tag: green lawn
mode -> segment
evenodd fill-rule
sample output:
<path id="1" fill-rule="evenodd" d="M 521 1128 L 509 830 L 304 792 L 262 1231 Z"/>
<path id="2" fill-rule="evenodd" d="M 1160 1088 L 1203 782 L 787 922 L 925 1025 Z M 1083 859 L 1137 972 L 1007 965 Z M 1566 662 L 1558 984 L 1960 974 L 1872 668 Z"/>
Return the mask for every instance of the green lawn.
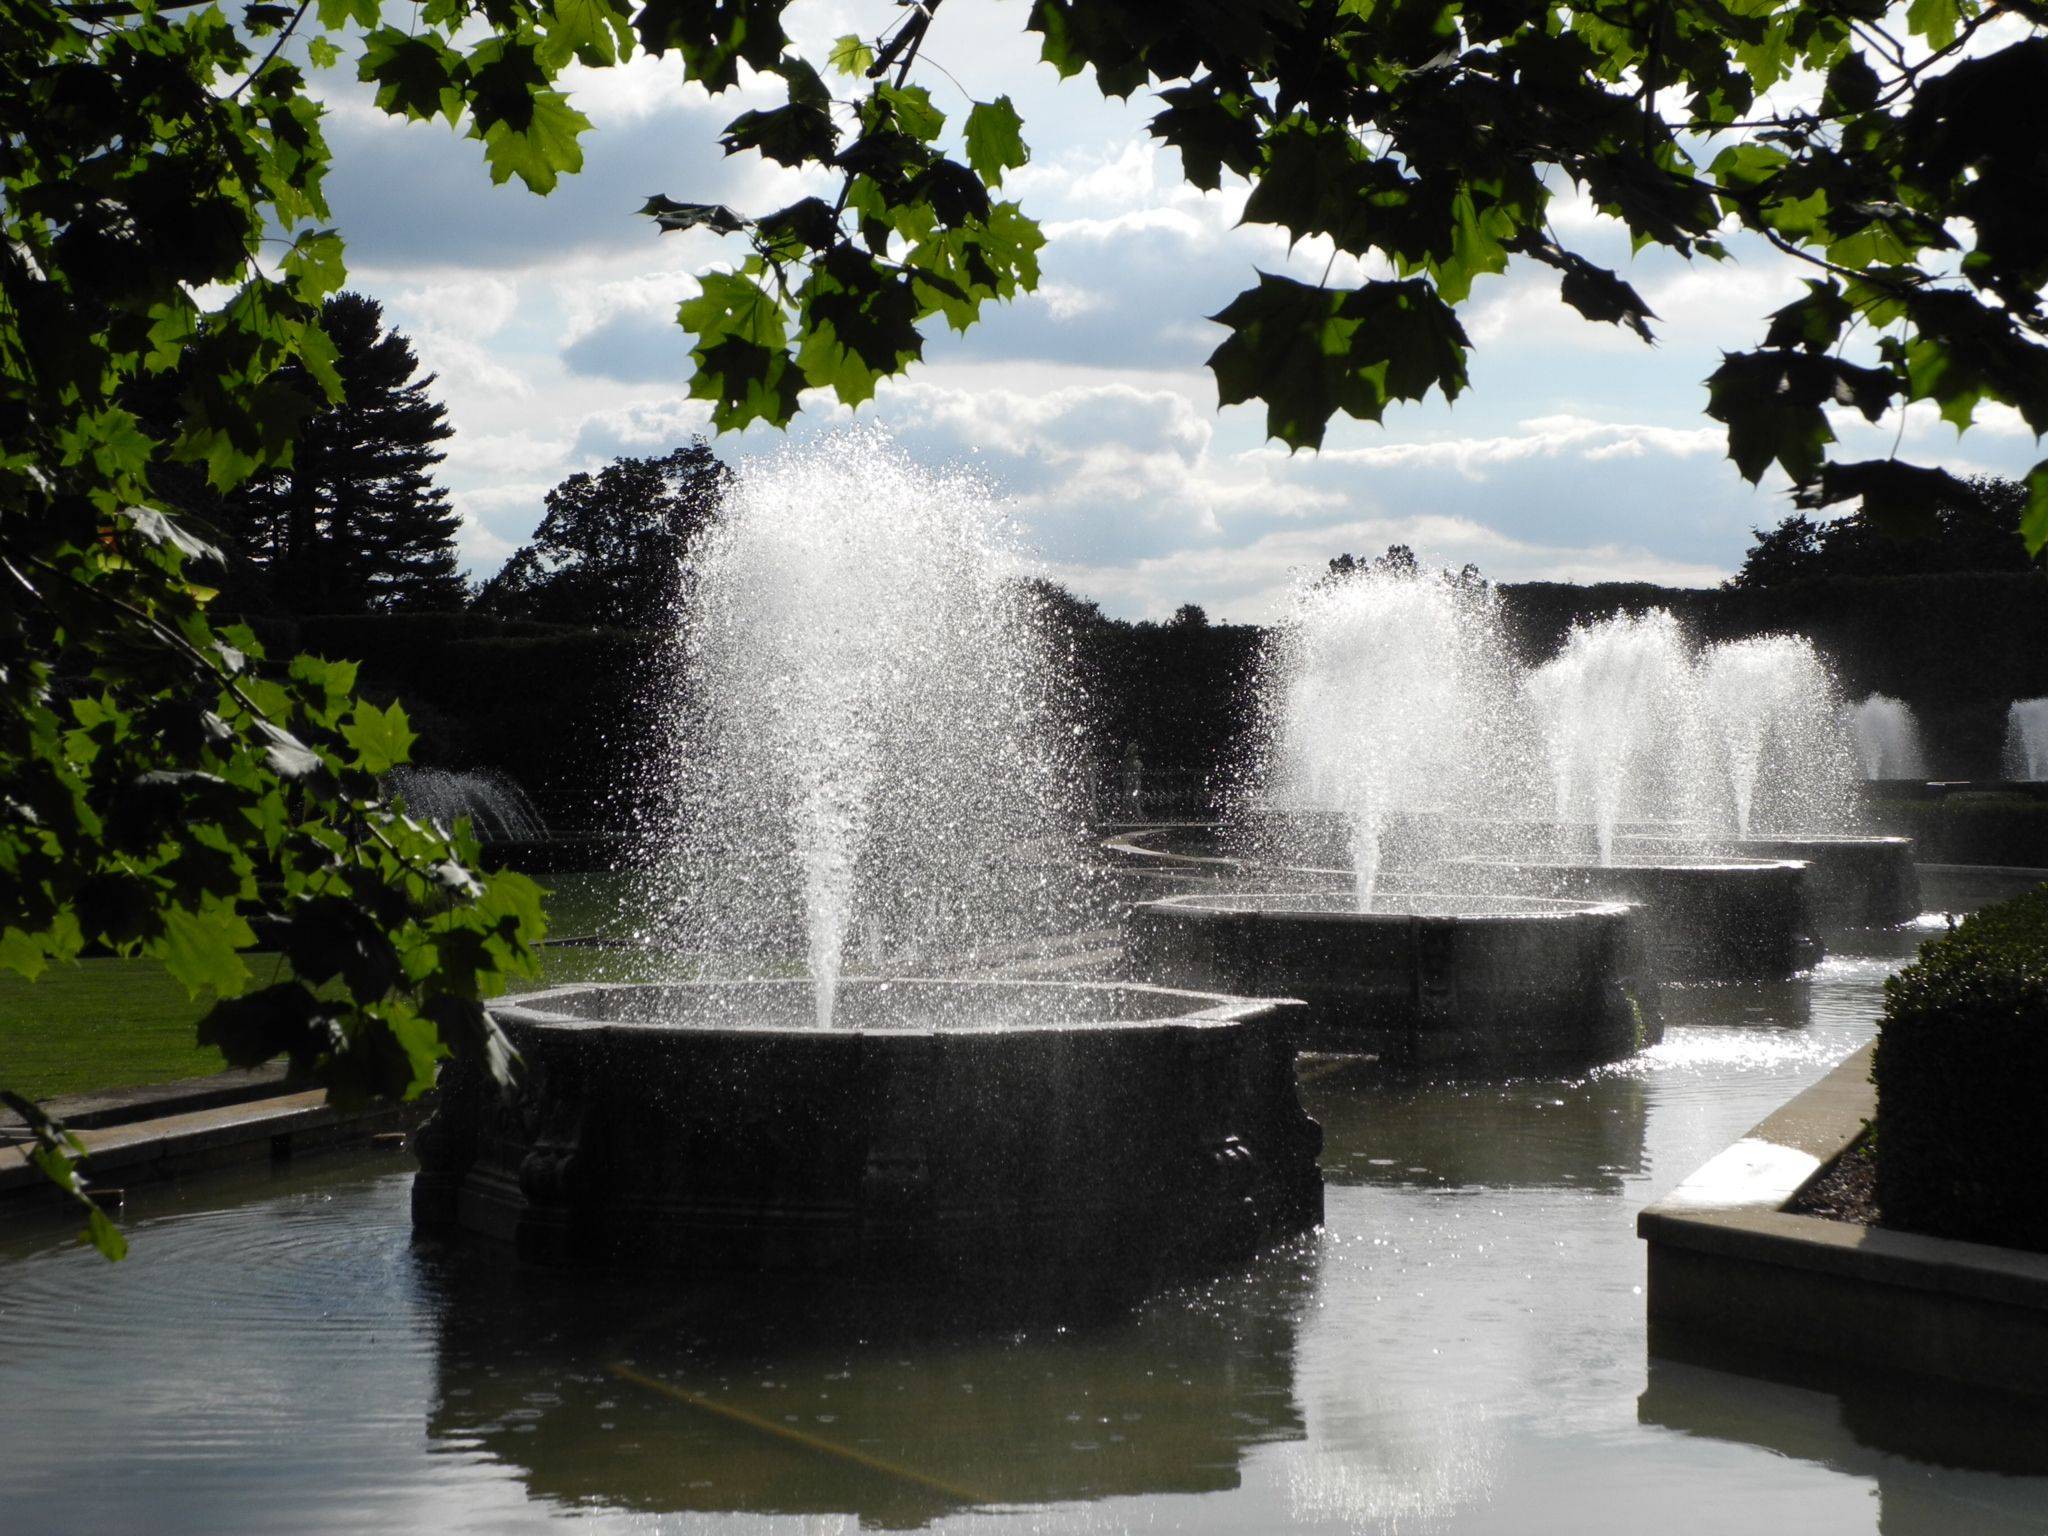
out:
<path id="1" fill-rule="evenodd" d="M 195 1026 L 207 1004 L 194 1000 L 153 961 L 98 959 L 50 969 L 34 984 L 12 975 L 0 976 L 0 1085 L 39 1099 L 219 1072 L 225 1064 L 217 1052 L 195 1044 Z M 546 878 L 551 932 L 572 935 L 608 930 L 620 887 L 615 876 L 559 875 Z M 599 978 L 631 979 L 631 959 L 613 951 L 569 947 L 544 950 L 545 984 Z M 258 982 L 267 979 L 262 964 L 255 966 Z"/>

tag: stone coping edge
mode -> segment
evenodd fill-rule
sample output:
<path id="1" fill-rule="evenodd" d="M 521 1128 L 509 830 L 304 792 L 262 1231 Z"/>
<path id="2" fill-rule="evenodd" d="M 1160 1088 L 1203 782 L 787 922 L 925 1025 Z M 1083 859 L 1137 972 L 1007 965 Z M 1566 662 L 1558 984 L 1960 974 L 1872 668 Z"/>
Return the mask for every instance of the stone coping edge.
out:
<path id="1" fill-rule="evenodd" d="M 228 1069 L 216 1074 L 53 1097 L 42 1101 L 42 1109 L 74 1131 L 104 1127 L 275 1096 L 289 1091 L 287 1069 L 281 1061 L 250 1069 Z M 0 1111 L 0 1142 L 26 1138 L 26 1127 L 19 1115 Z"/>
<path id="2" fill-rule="evenodd" d="M 329 1104 L 323 1089 L 279 1094 L 258 1100 L 212 1106 L 76 1132 L 87 1151 L 82 1166 L 90 1187 L 123 1187 L 236 1164 L 275 1159 L 301 1151 L 362 1139 L 381 1131 L 410 1128 L 426 1112 L 420 1103 L 377 1105 L 358 1110 L 340 1110 Z M 65 1213 L 72 1209 L 28 1159 L 26 1146 L 0 1146 L 0 1210 L 42 1205 Z"/>
<path id="3" fill-rule="evenodd" d="M 1648 1319 L 1653 1336 L 1667 1328 L 1755 1351 L 1758 1346 L 1872 1367 L 2048 1395 L 2048 1255 L 1785 1212 L 1784 1205 L 1862 1139 L 1877 1106 L 1869 1074 L 1874 1043 L 1860 1049 L 1639 1215 L 1636 1230 L 1648 1246 Z"/>

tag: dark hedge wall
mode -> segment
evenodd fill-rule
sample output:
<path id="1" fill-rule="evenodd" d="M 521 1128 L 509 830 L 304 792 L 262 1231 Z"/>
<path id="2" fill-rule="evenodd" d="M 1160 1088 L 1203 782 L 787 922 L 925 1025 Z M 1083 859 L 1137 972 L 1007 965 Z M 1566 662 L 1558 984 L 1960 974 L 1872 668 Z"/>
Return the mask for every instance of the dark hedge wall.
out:
<path id="1" fill-rule="evenodd" d="M 2016 698 L 2048 695 L 2048 577 L 2040 573 L 1962 573 L 1919 577 L 1844 578 L 1798 584 L 1780 589 L 1667 589 L 1641 584 L 1516 584 L 1499 589 L 1515 642 L 1527 660 L 1552 653 L 1574 621 L 1662 606 L 1670 608 L 1701 643 L 1781 631 L 1806 633 L 1835 664 L 1845 691 L 1852 699 L 1877 691 L 1905 699 L 1921 721 L 1935 777 L 1984 779 L 1998 776 L 2007 707 Z"/>
<path id="2" fill-rule="evenodd" d="M 1885 1225 L 1947 1237 L 2048 1252 L 2048 1184 L 2043 1181 L 2043 1146 L 2048 1128 L 2048 888 L 1973 914 L 1952 933 L 1923 945 L 1917 961 L 1888 982 L 1872 1075 L 1878 1091 L 1875 1152 L 1878 1200 Z"/>
<path id="3" fill-rule="evenodd" d="M 428 765 L 497 767 L 521 782 L 557 826 L 588 827 L 615 823 L 619 789 L 631 783 L 651 732 L 656 636 L 455 614 L 261 620 L 255 627 L 274 651 L 298 648 L 361 662 L 361 687 L 376 700 L 401 697 L 422 737 L 415 756 Z M 1982 778 L 1996 774 L 2006 706 L 2014 698 L 2048 694 L 2048 579 L 2031 574 L 1833 580 L 1773 591 L 1662 588 L 1645 584 L 1517 584 L 1499 589 L 1512 641 L 1526 660 L 1553 653 L 1573 622 L 1664 606 L 1702 642 L 1780 630 L 1807 632 L 1832 657 L 1851 696 L 1880 690 L 1907 699 L 1924 722 L 1937 777 Z M 1135 746 L 1150 782 L 1190 815 L 1244 756 L 1255 721 L 1249 694 L 1265 633 L 1255 626 L 1131 624 L 1100 619 L 1070 631 L 1081 723 L 1109 778 Z"/>

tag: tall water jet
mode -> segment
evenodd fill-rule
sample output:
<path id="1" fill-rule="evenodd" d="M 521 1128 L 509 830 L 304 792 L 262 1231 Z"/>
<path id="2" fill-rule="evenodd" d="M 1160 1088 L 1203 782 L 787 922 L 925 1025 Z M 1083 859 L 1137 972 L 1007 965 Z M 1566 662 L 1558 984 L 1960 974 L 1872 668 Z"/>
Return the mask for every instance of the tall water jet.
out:
<path id="1" fill-rule="evenodd" d="M 1911 708 L 1902 700 L 1883 694 L 1871 694 L 1849 709 L 1846 719 L 1861 773 L 1864 780 L 1925 778 L 1929 771 L 1918 723 Z"/>
<path id="2" fill-rule="evenodd" d="M 1412 571 L 1375 569 L 1303 586 L 1276 632 L 1260 690 L 1267 709 L 1268 756 L 1259 779 L 1267 804 L 1284 813 L 1336 812 L 1344 822 L 1359 911 L 1372 911 L 1390 823 L 1394 815 L 1468 809 L 1475 781 L 1491 780 L 1486 724 L 1505 672 L 1492 597 L 1432 575 Z"/>
<path id="3" fill-rule="evenodd" d="M 1559 655 L 1532 673 L 1525 684 L 1548 752 L 1554 790 L 1554 814 L 1558 823 L 1591 822 L 1601 864 L 1613 862 L 1616 827 L 1625 814 L 1686 821 L 1697 813 L 1695 763 L 1699 731 L 1690 654 L 1673 615 L 1662 609 L 1573 626 Z"/>
<path id="4" fill-rule="evenodd" d="M 1859 821 L 1855 758 L 1834 680 L 1809 639 L 1781 633 L 1713 645 L 1700 659 L 1701 696 L 1726 808 L 1737 837 L 1750 838 L 1753 829 L 1802 832 L 1839 832 L 1853 829 Z"/>
<path id="5" fill-rule="evenodd" d="M 759 973 L 801 953 L 814 986 L 816 1023 L 828 1025 L 851 937 L 875 960 L 922 968 L 988 940 L 1041 892 L 1078 833 L 1067 742 L 1020 558 L 991 494 L 970 476 L 918 468 L 878 434 L 845 434 L 745 466 L 701 552 L 680 623 L 679 687 L 671 727 L 679 833 L 662 875 L 661 925 L 712 974 Z"/>
<path id="6" fill-rule="evenodd" d="M 2009 708 L 2004 753 L 2004 770 L 2008 778 L 2027 781 L 2048 780 L 2048 696 L 2013 701 Z"/>

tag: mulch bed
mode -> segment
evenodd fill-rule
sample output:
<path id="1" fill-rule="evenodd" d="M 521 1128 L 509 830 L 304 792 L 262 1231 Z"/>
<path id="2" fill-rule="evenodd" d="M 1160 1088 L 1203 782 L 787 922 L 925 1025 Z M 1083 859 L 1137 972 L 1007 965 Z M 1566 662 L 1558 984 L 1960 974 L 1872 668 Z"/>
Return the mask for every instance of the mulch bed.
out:
<path id="1" fill-rule="evenodd" d="M 1827 1172 L 1807 1186 L 1785 1208 L 1788 1212 L 1871 1226 L 1882 1225 L 1876 1199 L 1874 1161 L 1864 1147 L 1858 1145 L 1841 1157 Z"/>

